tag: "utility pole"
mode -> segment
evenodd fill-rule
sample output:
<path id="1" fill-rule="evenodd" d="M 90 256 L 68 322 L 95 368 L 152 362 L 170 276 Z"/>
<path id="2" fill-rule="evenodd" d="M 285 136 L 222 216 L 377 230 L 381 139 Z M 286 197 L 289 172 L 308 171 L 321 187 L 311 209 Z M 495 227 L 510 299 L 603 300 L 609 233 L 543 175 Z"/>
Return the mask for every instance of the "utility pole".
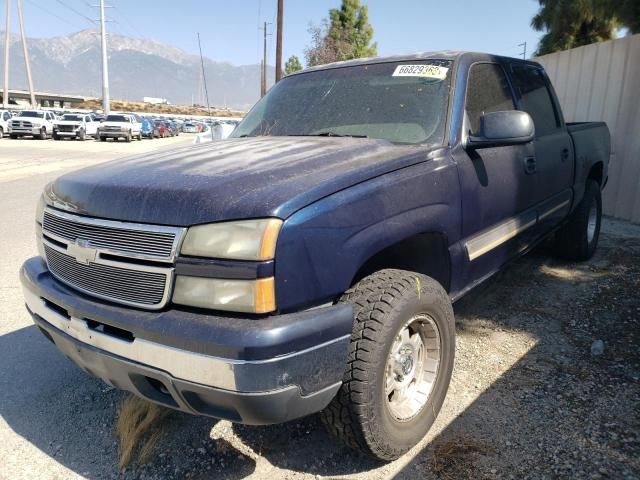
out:
<path id="1" fill-rule="evenodd" d="M 265 80 L 264 76 L 265 74 L 264 65 L 264 61 L 262 58 L 260 61 L 260 76 L 261 74 L 260 83 L 260 91 L 261 97 L 263 97 L 265 93 Z"/>
<path id="2" fill-rule="evenodd" d="M 3 107 L 5 110 L 8 109 L 9 101 L 9 41 L 10 19 L 10 0 L 6 0 L 6 22 L 4 40 L 4 79 L 3 102 Z"/>
<path id="3" fill-rule="evenodd" d="M 205 92 L 208 115 L 211 116 L 210 103 L 209 104 L 208 90 L 205 72 L 203 57 L 202 52 L 199 31 L 197 35 L 199 50 L 201 63 L 201 67 L 202 79 L 204 87 L 204 92 Z M 212 130 L 212 137 L 213 135 L 213 128 Z"/>
<path id="4" fill-rule="evenodd" d="M 268 37 L 267 30 L 267 25 L 270 25 L 270 23 L 264 22 L 263 32 L 264 36 L 263 47 L 263 53 L 262 72 L 261 93 L 261 97 L 265 96 L 267 89 L 267 35 Z"/>
<path id="5" fill-rule="evenodd" d="M 24 59 L 25 61 L 26 71 L 29 89 L 31 105 L 32 109 L 37 107 L 36 102 L 31 71 L 29 56 L 28 52 L 27 37 L 25 32 L 22 9 L 22 0 L 17 0 L 19 22 L 22 41 Z"/>
<path id="6" fill-rule="evenodd" d="M 276 49 L 276 55 L 275 78 L 276 83 L 281 80 L 282 74 L 282 39 L 283 17 L 283 0 L 278 0 L 277 11 L 277 26 Z"/>
<path id="7" fill-rule="evenodd" d="M 523 59 L 526 59 L 527 47 L 527 43 L 526 41 L 518 45 L 519 47 L 523 47 L 523 51 L 521 53 Z"/>
<path id="8" fill-rule="evenodd" d="M 103 112 L 106 117 L 110 112 L 109 82 L 108 71 L 107 43 L 105 25 L 105 17 L 104 8 L 105 10 L 104 0 L 100 0 L 100 15 L 101 37 L 102 63 L 102 80 L 103 102 Z"/>

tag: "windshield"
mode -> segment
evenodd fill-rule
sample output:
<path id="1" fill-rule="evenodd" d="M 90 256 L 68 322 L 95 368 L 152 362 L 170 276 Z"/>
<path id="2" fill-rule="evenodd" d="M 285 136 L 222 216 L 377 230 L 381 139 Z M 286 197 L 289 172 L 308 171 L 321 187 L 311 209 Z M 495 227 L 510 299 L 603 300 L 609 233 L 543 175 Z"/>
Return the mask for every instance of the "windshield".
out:
<path id="1" fill-rule="evenodd" d="M 79 115 L 75 115 L 65 114 L 64 116 L 63 114 L 62 120 L 67 121 L 82 121 L 82 119 L 83 117 Z"/>
<path id="2" fill-rule="evenodd" d="M 401 144 L 440 143 L 443 139 L 449 92 L 451 61 L 429 60 L 397 63 L 386 63 L 320 70 L 286 77 L 261 99 L 234 131 L 231 137 L 258 136 L 266 135 L 275 136 L 348 136 L 378 138 Z"/>
<path id="3" fill-rule="evenodd" d="M 17 116 L 24 117 L 38 118 L 42 118 L 44 117 L 44 113 L 43 112 L 29 111 L 23 111 Z"/>
<path id="4" fill-rule="evenodd" d="M 121 115 L 109 115 L 105 118 L 107 122 L 129 122 L 129 121 L 128 117 Z"/>

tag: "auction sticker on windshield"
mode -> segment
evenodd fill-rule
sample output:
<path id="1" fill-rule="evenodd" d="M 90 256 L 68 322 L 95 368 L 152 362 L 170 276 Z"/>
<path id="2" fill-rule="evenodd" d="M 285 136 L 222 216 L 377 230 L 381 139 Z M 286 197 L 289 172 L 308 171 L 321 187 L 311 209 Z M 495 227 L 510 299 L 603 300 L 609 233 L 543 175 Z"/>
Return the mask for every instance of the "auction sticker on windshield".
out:
<path id="1" fill-rule="evenodd" d="M 392 75 L 395 77 L 423 77 L 444 80 L 446 77 L 448 71 L 448 67 L 444 67 L 436 65 L 426 65 L 398 65 Z"/>

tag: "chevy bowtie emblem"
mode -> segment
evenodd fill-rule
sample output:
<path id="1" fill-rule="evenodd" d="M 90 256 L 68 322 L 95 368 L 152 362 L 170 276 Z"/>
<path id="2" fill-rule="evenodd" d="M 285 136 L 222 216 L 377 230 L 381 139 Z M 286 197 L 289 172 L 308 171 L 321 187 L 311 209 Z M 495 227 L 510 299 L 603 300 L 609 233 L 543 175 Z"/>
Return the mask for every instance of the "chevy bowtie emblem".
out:
<path id="1" fill-rule="evenodd" d="M 68 244 L 67 249 L 68 254 L 76 259 L 77 262 L 85 265 L 89 265 L 90 263 L 95 261 L 97 254 L 97 250 L 91 247 L 89 241 L 83 239 L 77 238 L 74 243 Z"/>

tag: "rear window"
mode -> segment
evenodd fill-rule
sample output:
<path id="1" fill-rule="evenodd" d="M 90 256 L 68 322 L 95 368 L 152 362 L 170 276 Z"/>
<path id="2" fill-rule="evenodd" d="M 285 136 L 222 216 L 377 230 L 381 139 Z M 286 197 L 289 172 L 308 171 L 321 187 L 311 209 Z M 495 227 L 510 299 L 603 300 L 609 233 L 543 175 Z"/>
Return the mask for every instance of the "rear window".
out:
<path id="1" fill-rule="evenodd" d="M 130 121 L 128 117 L 121 115 L 109 115 L 105 118 L 107 122 L 128 122 Z"/>
<path id="2" fill-rule="evenodd" d="M 44 114 L 43 112 L 31 111 L 22 111 L 18 116 L 22 117 L 39 118 L 44 118 Z"/>
<path id="3" fill-rule="evenodd" d="M 520 109 L 526 111 L 533 119 L 537 136 L 543 136 L 554 132 L 560 127 L 560 123 L 552 99 L 543 71 L 539 68 L 534 67 L 527 65 L 512 65 L 514 84 L 520 100 Z"/>

